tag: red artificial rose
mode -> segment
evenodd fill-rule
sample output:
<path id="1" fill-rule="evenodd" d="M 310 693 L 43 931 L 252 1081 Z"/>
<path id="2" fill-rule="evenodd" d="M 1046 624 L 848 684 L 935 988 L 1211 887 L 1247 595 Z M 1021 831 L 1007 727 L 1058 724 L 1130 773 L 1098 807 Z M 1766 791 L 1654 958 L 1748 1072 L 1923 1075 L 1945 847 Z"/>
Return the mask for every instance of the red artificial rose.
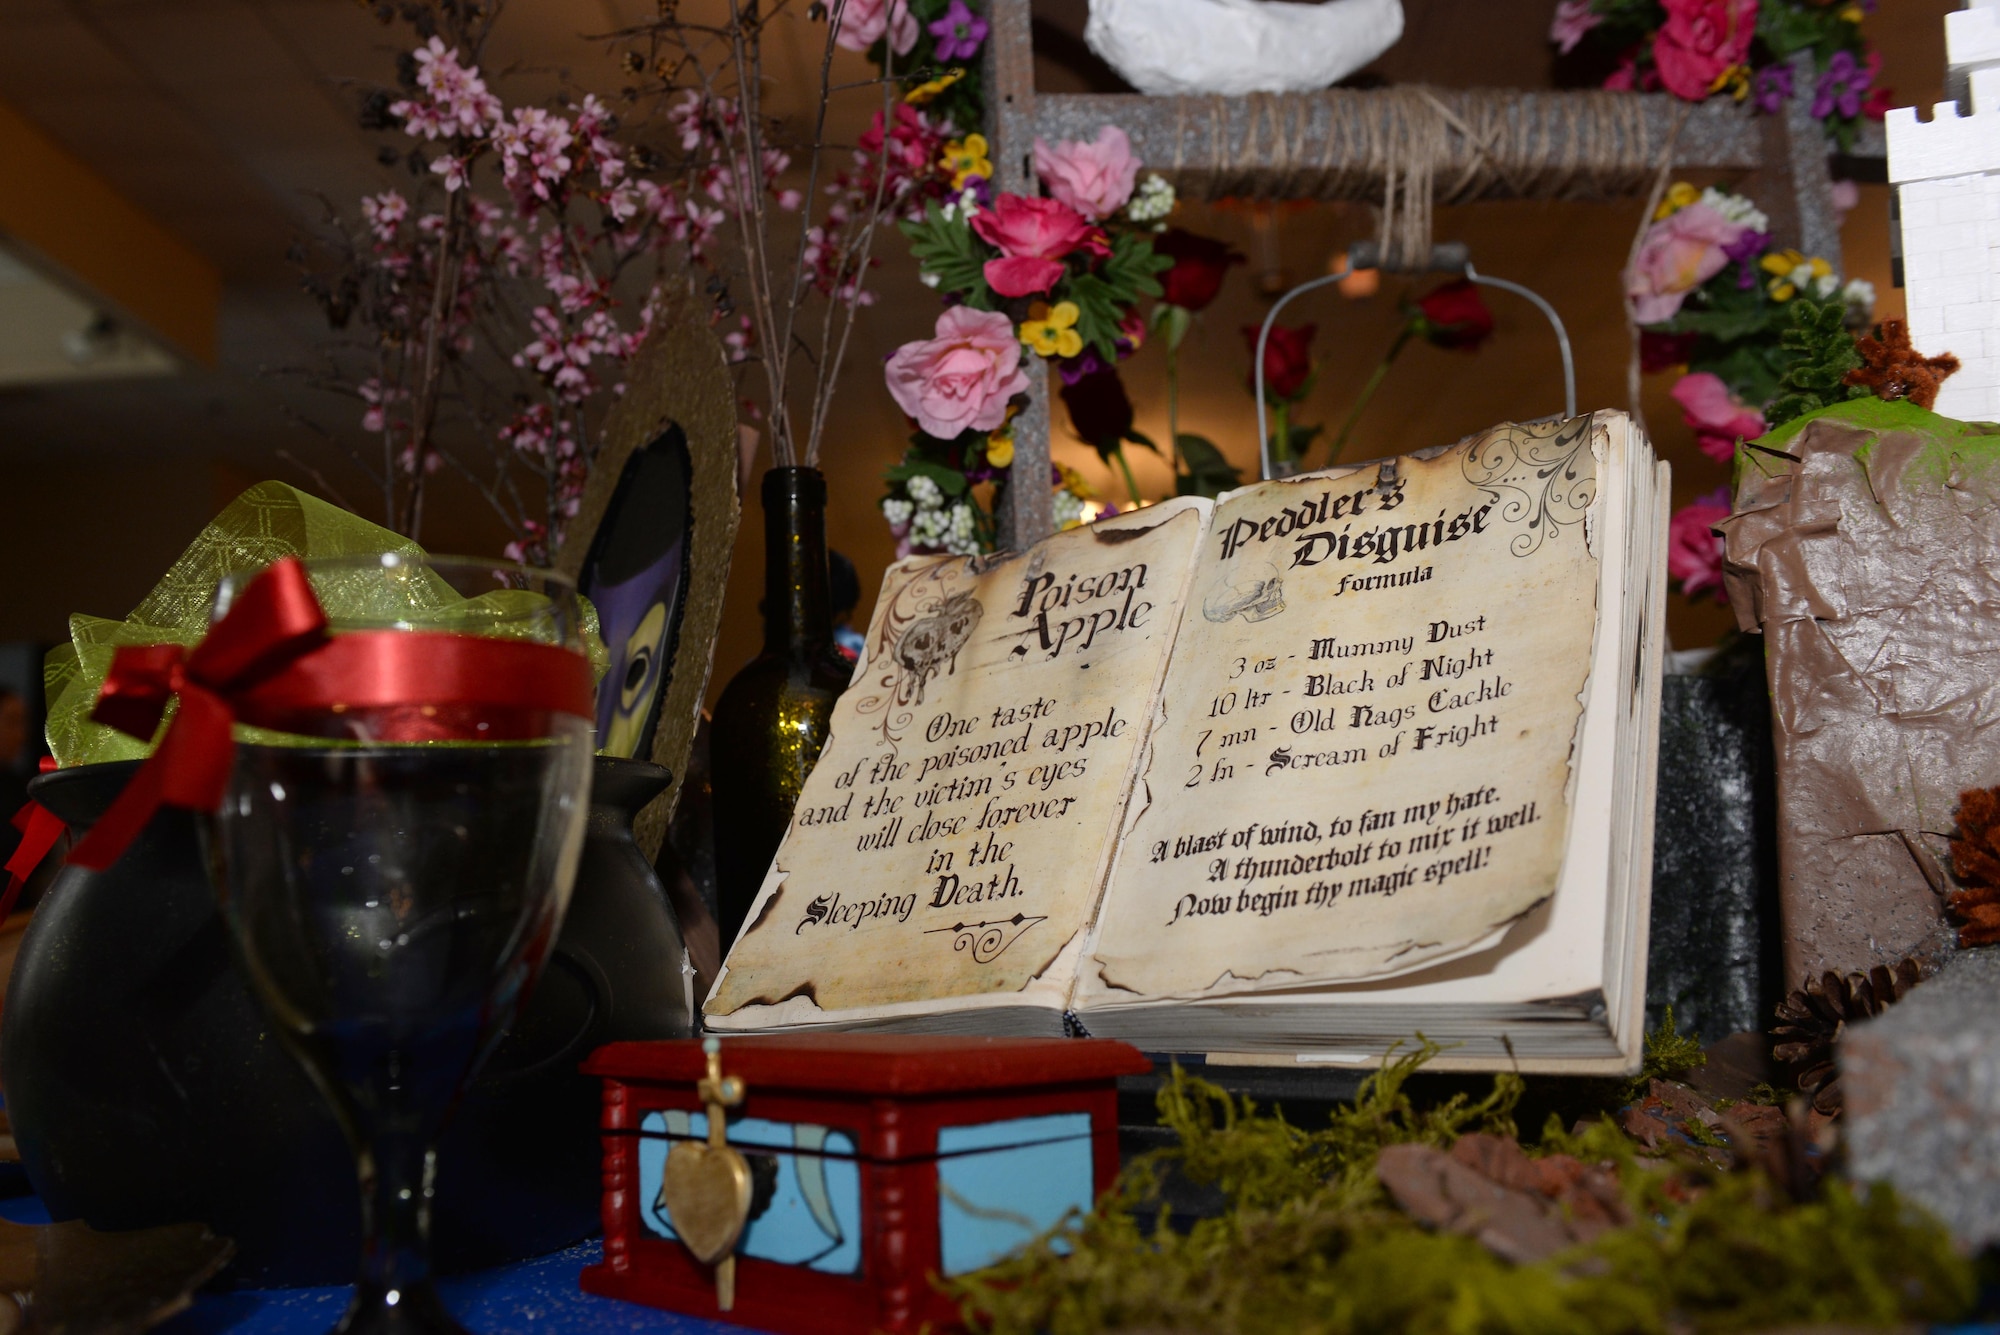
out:
<path id="1" fill-rule="evenodd" d="M 1310 324 L 1297 327 L 1273 325 L 1265 345 L 1264 368 L 1266 395 L 1279 400 L 1292 401 L 1303 395 L 1312 373 L 1310 347 L 1317 325 Z M 1243 332 L 1254 359 L 1260 332 L 1259 326 L 1244 326 Z M 1254 392 L 1254 367 L 1250 384 Z"/>
<path id="2" fill-rule="evenodd" d="M 1715 91 L 1719 78 L 1727 71 L 1746 62 L 1757 25 L 1759 0 L 1662 0 L 1668 17 L 1655 40 L 1653 54 L 1659 76 L 1666 89 L 1684 100 L 1700 101 Z"/>
<path id="3" fill-rule="evenodd" d="M 1641 330 L 1639 343 L 1641 371 L 1650 374 L 1686 365 L 1693 354 L 1700 335 L 1694 333 L 1672 334 Z"/>
<path id="4" fill-rule="evenodd" d="M 1495 328 L 1493 316 L 1474 283 L 1464 278 L 1444 283 L 1417 301 L 1417 311 L 1424 323 L 1422 334 L 1428 341 L 1442 348 L 1469 351 L 1477 350 L 1491 335 Z"/>
<path id="5" fill-rule="evenodd" d="M 1230 266 L 1244 261 L 1244 257 L 1222 242 L 1174 227 L 1153 240 L 1153 252 L 1173 260 L 1173 267 L 1158 277 L 1165 291 L 1162 299 L 1165 303 L 1191 311 L 1203 310 L 1214 301 Z"/>
<path id="6" fill-rule="evenodd" d="M 1079 377 L 1073 382 L 1065 380 L 1060 396 L 1068 412 L 1072 428 L 1076 435 L 1102 455 L 1108 456 L 1118 450 L 1133 428 L 1134 412 L 1127 392 L 1115 368 L 1102 368 Z"/>

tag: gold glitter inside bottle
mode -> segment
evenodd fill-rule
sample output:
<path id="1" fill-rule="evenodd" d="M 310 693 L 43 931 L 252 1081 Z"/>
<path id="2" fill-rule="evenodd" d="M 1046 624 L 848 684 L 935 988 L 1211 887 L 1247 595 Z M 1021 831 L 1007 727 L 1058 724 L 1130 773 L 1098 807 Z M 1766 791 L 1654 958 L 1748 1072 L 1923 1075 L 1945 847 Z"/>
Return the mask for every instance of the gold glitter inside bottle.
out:
<path id="1" fill-rule="evenodd" d="M 801 789 L 828 736 L 833 707 L 851 672 L 837 651 L 832 634 L 825 525 L 826 482 L 818 469 L 785 466 L 767 471 L 761 488 L 765 523 L 764 650 L 730 681 L 716 705 L 712 728 L 713 784 L 720 929 L 724 951 L 738 934 L 788 825 Z"/>

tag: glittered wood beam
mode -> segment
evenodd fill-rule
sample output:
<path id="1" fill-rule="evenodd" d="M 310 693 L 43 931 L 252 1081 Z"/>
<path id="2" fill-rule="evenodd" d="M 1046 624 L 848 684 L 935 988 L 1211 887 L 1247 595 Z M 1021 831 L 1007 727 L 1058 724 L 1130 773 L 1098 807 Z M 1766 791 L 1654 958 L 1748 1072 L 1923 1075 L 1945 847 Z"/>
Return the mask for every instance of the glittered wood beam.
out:
<path id="1" fill-rule="evenodd" d="M 1789 116 L 1756 117 L 1726 99 L 1690 105 L 1668 95 L 1601 92 L 1532 92 L 1395 87 L 1240 97 L 1151 97 L 1134 94 L 1032 94 L 1031 112 L 1002 118 L 1009 157 L 1039 136 L 1051 140 L 1089 138 L 1107 123 L 1125 129 L 1139 158 L 1191 198 L 1338 199 L 1380 200 L 1386 170 L 1414 148 L 1433 148 L 1432 171 L 1440 204 L 1488 199 L 1611 198 L 1645 193 L 1669 145 L 1678 170 L 1758 170 L 1770 161 L 1772 130 L 1790 130 Z M 1852 156 L 1882 156 L 1880 126 L 1868 125 Z M 1808 148 L 1826 155 L 1816 122 Z"/>

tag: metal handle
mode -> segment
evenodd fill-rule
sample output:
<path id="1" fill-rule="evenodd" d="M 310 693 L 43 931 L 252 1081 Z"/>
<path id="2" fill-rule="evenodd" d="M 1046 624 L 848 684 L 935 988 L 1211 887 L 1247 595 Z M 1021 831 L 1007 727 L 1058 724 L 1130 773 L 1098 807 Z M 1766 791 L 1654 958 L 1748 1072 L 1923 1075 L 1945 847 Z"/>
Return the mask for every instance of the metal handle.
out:
<path id="1" fill-rule="evenodd" d="M 1297 286 L 1283 294 L 1274 304 L 1261 325 L 1255 351 L 1254 378 L 1260 449 L 1260 479 L 1267 480 L 1272 476 L 1265 385 L 1265 354 L 1268 336 L 1281 310 L 1296 297 L 1346 278 L 1361 269 L 1379 267 L 1379 247 L 1373 242 L 1362 242 L 1348 248 L 1339 271 Z M 1420 268 L 1397 269 L 1401 272 L 1437 271 L 1462 273 L 1472 283 L 1508 290 L 1531 301 L 1546 316 L 1556 335 L 1563 368 L 1566 417 L 1577 416 L 1577 402 L 1572 348 L 1564 324 L 1553 306 L 1536 292 L 1520 284 L 1478 273 L 1470 261 L 1468 249 L 1462 242 L 1434 245 L 1428 263 Z"/>

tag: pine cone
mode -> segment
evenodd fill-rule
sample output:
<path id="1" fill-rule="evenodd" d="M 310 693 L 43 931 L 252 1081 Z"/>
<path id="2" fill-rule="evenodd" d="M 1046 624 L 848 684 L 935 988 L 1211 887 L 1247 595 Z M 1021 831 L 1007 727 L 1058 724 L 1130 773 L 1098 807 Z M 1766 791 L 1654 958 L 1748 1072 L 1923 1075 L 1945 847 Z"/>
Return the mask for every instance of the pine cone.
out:
<path id="1" fill-rule="evenodd" d="M 1988 945 L 2000 940 L 2000 827 L 2000 789 L 1975 789 L 1962 792 L 1958 817 L 1960 837 L 1951 841 L 1953 869 L 1961 885 L 1948 896 L 1949 909 L 1962 920 L 1957 939 L 1961 947 Z"/>
<path id="2" fill-rule="evenodd" d="M 1866 974 L 1852 972 L 1844 976 L 1828 971 L 1792 993 L 1775 1008 L 1779 1024 L 1772 1029 L 1774 1059 L 1798 1068 L 1796 1083 L 1800 1091 L 1810 1096 L 1815 1110 L 1832 1116 L 1842 1107 L 1834 1052 L 1848 1022 L 1878 1015 L 1920 982 L 1923 974 L 1915 960 L 1905 959 L 1892 967 L 1877 965 Z"/>

